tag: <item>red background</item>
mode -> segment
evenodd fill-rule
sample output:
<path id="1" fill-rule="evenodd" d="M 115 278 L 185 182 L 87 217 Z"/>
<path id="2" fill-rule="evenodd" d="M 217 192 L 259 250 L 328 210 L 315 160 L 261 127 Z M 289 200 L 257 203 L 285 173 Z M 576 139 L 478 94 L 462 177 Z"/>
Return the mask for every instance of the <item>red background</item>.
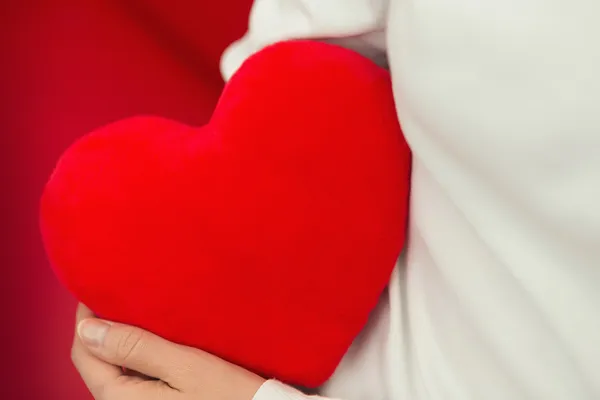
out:
<path id="1" fill-rule="evenodd" d="M 136 114 L 156 114 L 194 124 L 201 124 L 207 120 L 223 86 L 218 69 L 218 59 L 226 45 L 242 35 L 245 29 L 251 0 L 70 0 L 0 0 L 0 94 L 3 106 L 0 117 L 2 199 L 0 224 L 3 233 L 1 250 L 3 278 L 0 288 L 2 312 L 0 336 L 0 398 L 14 400 L 91 399 L 70 362 L 70 349 L 73 332 L 75 301 L 56 281 L 47 263 L 40 239 L 37 216 L 38 201 L 44 184 L 61 152 L 76 138 L 101 125 Z"/>

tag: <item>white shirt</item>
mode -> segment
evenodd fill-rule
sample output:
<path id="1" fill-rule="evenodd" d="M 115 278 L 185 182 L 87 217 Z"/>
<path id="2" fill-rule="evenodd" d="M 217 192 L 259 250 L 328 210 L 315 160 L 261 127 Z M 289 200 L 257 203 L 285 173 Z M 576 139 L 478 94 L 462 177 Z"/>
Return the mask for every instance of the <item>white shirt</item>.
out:
<path id="1" fill-rule="evenodd" d="M 248 34 L 229 48 L 221 61 L 223 73 L 227 79 L 249 55 L 271 43 L 292 38 L 330 38 L 375 58 L 387 52 L 396 97 L 398 116 L 414 155 L 411 218 L 408 247 L 374 315 L 320 395 L 350 400 L 600 400 L 600 0 L 255 0 Z M 278 382 L 269 380 L 255 396 L 255 400 L 307 399 L 305 395 Z"/>

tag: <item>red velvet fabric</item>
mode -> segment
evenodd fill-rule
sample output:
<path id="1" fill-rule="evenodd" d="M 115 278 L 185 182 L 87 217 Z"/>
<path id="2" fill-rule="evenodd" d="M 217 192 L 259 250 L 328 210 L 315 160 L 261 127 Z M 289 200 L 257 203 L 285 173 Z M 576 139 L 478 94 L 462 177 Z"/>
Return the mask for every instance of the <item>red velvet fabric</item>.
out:
<path id="1" fill-rule="evenodd" d="M 409 185 L 410 154 L 397 121 L 389 73 L 354 52 L 324 43 L 299 41 L 277 44 L 252 57 L 230 81 L 209 124 L 198 129 L 161 118 L 141 117 L 114 123 L 78 141 L 62 158 L 47 187 L 42 203 L 42 225 L 48 251 L 60 277 L 75 295 L 104 318 L 138 325 L 173 341 L 201 348 L 271 378 L 306 387 L 317 387 L 329 378 L 376 304 L 404 244 Z"/>
<path id="2" fill-rule="evenodd" d="M 2 227 L 6 235 L 2 254 L 3 288 L 0 292 L 5 343 L 2 375 L 7 383 L 0 391 L 0 398 L 19 400 L 43 399 L 78 400 L 91 399 L 70 363 L 70 347 L 73 335 L 75 301 L 58 283 L 48 265 L 39 235 L 38 208 L 43 186 L 62 151 L 77 138 L 100 125 L 137 114 L 151 113 L 193 124 L 206 123 L 223 86 L 218 70 L 218 59 L 222 49 L 245 32 L 251 0 L 206 1 L 192 0 L 167 1 L 163 0 L 24 0 L 3 2 L 0 6 L 0 44 L 2 51 L 0 90 L 3 101 L 1 120 L 2 159 L 6 165 L 0 177 L 3 182 Z"/>

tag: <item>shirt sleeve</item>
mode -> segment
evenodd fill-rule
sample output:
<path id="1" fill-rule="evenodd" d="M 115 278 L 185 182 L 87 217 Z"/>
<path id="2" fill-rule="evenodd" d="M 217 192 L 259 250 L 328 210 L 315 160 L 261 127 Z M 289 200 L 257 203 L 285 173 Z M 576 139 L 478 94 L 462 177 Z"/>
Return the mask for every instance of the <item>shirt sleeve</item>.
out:
<path id="1" fill-rule="evenodd" d="M 253 400 L 338 400 L 336 399 L 328 398 L 312 395 L 306 395 L 292 387 L 275 380 L 268 380 L 262 385 L 253 398 Z"/>
<path id="2" fill-rule="evenodd" d="M 385 66 L 385 30 L 388 0 L 256 0 L 251 10 L 248 30 L 243 37 L 228 47 L 221 58 L 221 72 L 226 82 L 231 77 L 248 57 L 267 46 L 281 41 L 297 39 L 308 39 L 323 40 L 349 48 L 358 52 Z"/>

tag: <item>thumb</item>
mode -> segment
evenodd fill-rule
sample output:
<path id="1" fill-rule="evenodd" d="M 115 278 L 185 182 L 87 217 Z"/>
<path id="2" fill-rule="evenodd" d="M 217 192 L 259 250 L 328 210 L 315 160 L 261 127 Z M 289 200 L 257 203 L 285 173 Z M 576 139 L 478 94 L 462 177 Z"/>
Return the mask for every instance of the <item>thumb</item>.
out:
<path id="1" fill-rule="evenodd" d="M 159 379 L 176 388 L 179 382 L 173 382 L 177 375 L 172 372 L 186 355 L 182 346 L 169 342 L 151 333 L 136 327 L 114 323 L 92 318 L 81 321 L 77 330 L 82 341 L 91 353 L 105 362 L 132 370 L 153 378 Z"/>

